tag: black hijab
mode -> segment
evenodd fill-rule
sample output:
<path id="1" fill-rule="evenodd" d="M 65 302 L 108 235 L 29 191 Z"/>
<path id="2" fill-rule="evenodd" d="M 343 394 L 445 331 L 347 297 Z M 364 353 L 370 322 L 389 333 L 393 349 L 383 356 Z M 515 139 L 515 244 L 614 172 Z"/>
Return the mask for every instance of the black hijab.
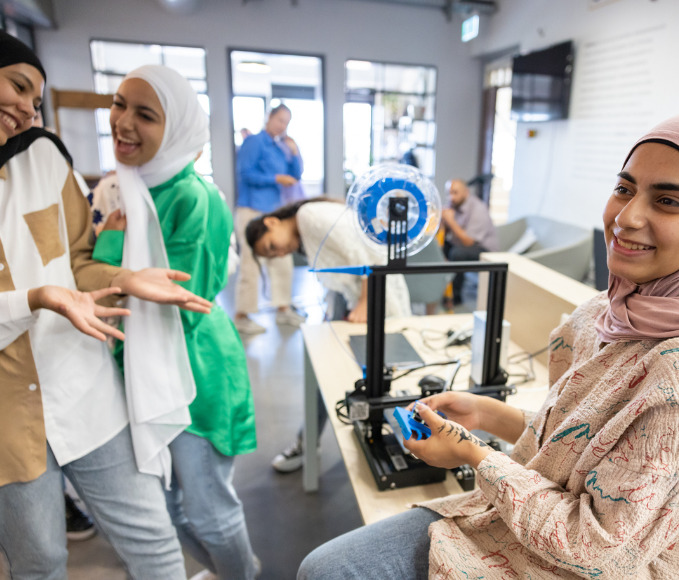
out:
<path id="1" fill-rule="evenodd" d="M 0 168 L 4 166 L 12 157 L 24 151 L 37 139 L 43 137 L 50 139 L 57 147 L 69 164 L 72 166 L 72 158 L 61 140 L 53 133 L 42 128 L 37 127 L 33 127 L 28 130 L 8 140 L 6 144 L 0 148 Z"/>
<path id="2" fill-rule="evenodd" d="M 14 64 L 25 63 L 34 66 L 41 74 L 46 82 L 46 74 L 40 61 L 33 51 L 26 45 L 15 37 L 3 30 L 0 30 L 0 68 Z"/>
<path id="3" fill-rule="evenodd" d="M 25 63 L 35 67 L 46 81 L 46 74 L 40 61 L 33 51 L 21 41 L 4 31 L 0 29 L 0 68 L 21 63 Z M 58 137 L 52 133 L 41 128 L 34 127 L 8 140 L 5 145 L 0 147 L 0 167 L 4 166 L 11 158 L 25 150 L 38 138 L 45 137 L 53 141 L 70 165 L 72 165 L 72 159 L 64 145 Z"/>

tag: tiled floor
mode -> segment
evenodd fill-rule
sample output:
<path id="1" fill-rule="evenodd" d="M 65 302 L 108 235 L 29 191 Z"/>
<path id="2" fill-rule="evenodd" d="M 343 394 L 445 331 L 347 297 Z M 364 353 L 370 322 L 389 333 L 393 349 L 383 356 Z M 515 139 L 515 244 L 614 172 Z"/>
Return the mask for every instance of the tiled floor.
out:
<path id="1" fill-rule="evenodd" d="M 273 456 L 294 439 L 302 418 L 303 382 L 302 342 L 300 329 L 275 325 L 274 310 L 265 308 L 255 317 L 258 322 L 267 326 L 269 332 L 244 340 L 255 399 L 258 435 L 258 450 L 253 454 L 239 457 L 236 464 L 235 486 L 243 503 L 253 546 L 263 564 L 262 580 L 294 580 L 299 563 L 311 549 L 328 539 L 362 524 L 359 514 L 333 434 L 326 430 L 322 438 L 321 488 L 317 494 L 305 494 L 302 488 L 301 472 L 284 475 L 276 473 L 269 464 Z M 69 580 L 125 580 L 125 573 L 110 545 L 100 535 L 89 540 L 69 543 Z M 308 310 L 311 320 L 321 321 L 322 311 L 317 282 L 300 267 L 295 272 L 295 303 Z M 231 296 L 227 291 L 220 298 L 220 303 L 232 315 Z M 187 557 L 187 570 L 190 576 L 200 570 L 198 564 Z M 7 578 L 0 565 L 0 580 Z"/>

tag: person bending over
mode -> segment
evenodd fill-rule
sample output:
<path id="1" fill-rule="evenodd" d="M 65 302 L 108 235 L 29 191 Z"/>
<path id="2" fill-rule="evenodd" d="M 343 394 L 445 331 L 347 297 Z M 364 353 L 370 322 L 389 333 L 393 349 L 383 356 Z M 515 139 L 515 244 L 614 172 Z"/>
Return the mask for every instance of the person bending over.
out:
<path id="1" fill-rule="evenodd" d="M 284 206 L 250 221 L 245 229 L 245 238 L 255 256 L 265 258 L 289 255 L 294 252 L 304 253 L 313 268 L 386 264 L 386 247 L 381 251 L 369 246 L 361 240 L 345 205 L 325 198 L 311 198 Z M 345 305 L 345 311 L 332 313 L 333 318 L 340 319 L 346 318 L 349 322 L 367 322 L 367 277 L 335 273 L 319 273 L 318 278 L 325 288 L 341 296 Z M 404 276 L 400 275 L 388 275 L 385 310 L 387 317 L 402 317 L 411 315 L 410 298 Z M 303 456 L 302 430 L 299 431 L 296 441 L 273 459 L 273 467 L 279 471 L 290 472 L 302 468 Z M 319 397 L 319 434 L 325 424 L 327 417 L 324 405 Z"/>

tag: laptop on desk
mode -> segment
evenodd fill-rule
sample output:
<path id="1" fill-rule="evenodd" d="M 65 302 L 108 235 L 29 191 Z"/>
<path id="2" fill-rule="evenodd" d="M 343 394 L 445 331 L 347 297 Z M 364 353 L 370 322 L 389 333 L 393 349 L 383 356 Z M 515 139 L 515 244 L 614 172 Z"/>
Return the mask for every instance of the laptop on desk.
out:
<path id="1" fill-rule="evenodd" d="M 407 339 L 402 333 L 390 333 L 385 335 L 384 363 L 388 367 L 408 367 L 424 363 L 421 358 Z M 366 365 L 366 335 L 352 335 L 349 337 L 350 345 L 358 364 L 362 367 Z"/>

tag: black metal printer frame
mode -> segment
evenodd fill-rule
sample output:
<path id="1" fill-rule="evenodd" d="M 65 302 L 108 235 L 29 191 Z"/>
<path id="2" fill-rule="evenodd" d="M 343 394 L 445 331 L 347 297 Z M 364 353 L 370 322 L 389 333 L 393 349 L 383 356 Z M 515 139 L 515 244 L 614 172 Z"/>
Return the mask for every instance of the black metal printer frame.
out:
<path id="1" fill-rule="evenodd" d="M 347 392 L 347 407 L 358 439 L 380 490 L 443 481 L 447 470 L 430 466 L 403 451 L 394 434 L 384 432 L 384 423 L 390 422 L 389 410 L 397 406 L 405 406 L 429 393 L 395 397 L 389 395 L 392 377 L 390 369 L 385 368 L 385 333 L 384 329 L 386 284 L 387 275 L 393 274 L 418 274 L 472 272 L 488 272 L 487 318 L 484 343 L 481 383 L 469 385 L 471 392 L 505 400 L 506 396 L 515 392 L 514 387 L 507 385 L 507 375 L 500 365 L 501 340 L 508 267 L 506 263 L 459 262 L 406 265 L 407 220 L 407 198 L 393 197 L 389 199 L 389 229 L 387 235 L 388 263 L 384 266 L 370 266 L 368 277 L 368 309 L 365 378 L 356 382 L 354 392 Z M 457 469 L 456 475 L 464 489 L 473 486 L 473 472 L 469 467 Z M 360 408 L 359 413 L 352 412 L 352 407 Z"/>

